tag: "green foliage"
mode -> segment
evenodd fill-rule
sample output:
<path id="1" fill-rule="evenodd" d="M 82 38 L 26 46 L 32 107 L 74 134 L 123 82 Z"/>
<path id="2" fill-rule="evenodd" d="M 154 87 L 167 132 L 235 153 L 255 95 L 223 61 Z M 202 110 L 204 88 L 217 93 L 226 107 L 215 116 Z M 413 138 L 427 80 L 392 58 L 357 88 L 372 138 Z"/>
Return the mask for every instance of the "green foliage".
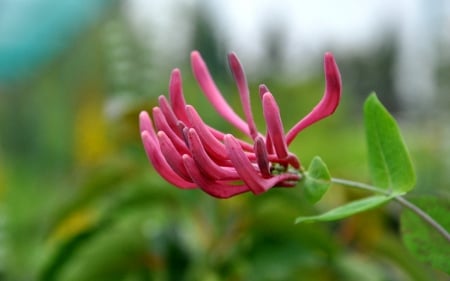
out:
<path id="1" fill-rule="evenodd" d="M 304 174 L 303 184 L 304 192 L 306 197 L 311 203 L 315 203 L 320 200 L 329 188 L 331 184 L 331 177 L 327 167 L 319 156 L 314 157 L 309 166 L 307 171 Z"/>
<path id="2" fill-rule="evenodd" d="M 364 106 L 364 117 L 368 150 L 369 152 L 369 164 L 371 173 L 376 186 L 374 192 L 378 188 L 389 189 L 391 195 L 377 195 L 355 201 L 349 203 L 338 207 L 320 215 L 297 218 L 296 223 L 304 222 L 327 221 L 341 219 L 374 208 L 412 189 L 415 183 L 415 176 L 411 161 L 397 125 L 394 119 L 378 100 L 375 94 L 371 94 L 367 99 Z M 310 201 L 316 202 L 320 199 L 327 189 L 330 183 L 330 176 L 325 165 L 319 158 L 315 158 L 306 173 L 305 186 L 305 193 Z"/>
<path id="3" fill-rule="evenodd" d="M 374 93 L 367 98 L 364 107 L 364 120 L 366 132 L 366 138 L 368 151 L 370 172 L 375 186 L 397 192 L 405 192 L 409 191 L 414 187 L 416 179 L 411 161 L 399 129 L 394 119 L 380 102 Z"/>
<path id="4" fill-rule="evenodd" d="M 437 232 L 436 229 L 432 228 L 419 217 L 409 209 L 405 209 L 401 216 L 401 226 L 402 238 L 406 246 L 418 259 L 450 274 L 450 242 Z M 450 204 L 448 198 L 426 197 L 421 197 L 413 200 L 413 202 L 428 214 L 449 232 L 450 230 Z"/>

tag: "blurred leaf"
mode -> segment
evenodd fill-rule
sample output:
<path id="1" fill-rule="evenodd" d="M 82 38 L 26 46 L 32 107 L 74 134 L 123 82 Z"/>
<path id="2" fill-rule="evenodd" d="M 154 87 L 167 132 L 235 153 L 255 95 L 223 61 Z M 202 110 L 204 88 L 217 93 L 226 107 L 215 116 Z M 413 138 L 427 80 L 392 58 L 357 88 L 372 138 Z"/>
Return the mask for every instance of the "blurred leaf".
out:
<path id="1" fill-rule="evenodd" d="M 304 187 L 305 195 L 308 201 L 315 203 L 321 199 L 331 185 L 331 177 L 327 167 L 320 157 L 316 156 L 311 162 L 306 173 L 305 172 Z"/>
<path id="2" fill-rule="evenodd" d="M 94 235 L 99 228 L 95 226 L 94 228 L 90 228 L 78 233 L 58 247 L 54 250 L 54 254 L 50 255 L 49 259 L 44 266 L 40 274 L 39 280 L 46 281 L 57 280 L 57 275 L 65 263 L 69 261 L 78 248 L 92 236 Z"/>
<path id="3" fill-rule="evenodd" d="M 55 226 L 55 228 L 52 232 L 50 239 L 54 239 L 57 240 L 62 239 L 66 239 L 67 237 L 71 237 L 79 233 L 83 232 L 87 229 L 91 228 L 96 222 L 97 218 L 97 215 L 95 211 L 91 209 L 80 209 L 70 214 L 63 219 L 59 224 Z"/>
<path id="4" fill-rule="evenodd" d="M 303 217 L 298 217 L 295 222 L 296 223 L 306 222 L 327 221 L 342 219 L 361 212 L 374 208 L 387 202 L 395 196 L 391 196 L 377 195 L 362 199 L 350 202 L 350 203 L 340 206 L 327 212 L 320 215 Z"/>
<path id="5" fill-rule="evenodd" d="M 126 275 L 145 266 L 145 260 L 147 252 L 147 242 L 142 230 L 146 216 L 145 212 L 134 212 L 131 214 L 124 215 L 123 218 L 110 225 L 105 225 L 91 236 L 76 243 L 75 247 L 72 251 L 71 256 L 64 264 L 60 265 L 56 280 L 63 280 L 67 281 L 72 280 L 123 280 Z"/>
<path id="6" fill-rule="evenodd" d="M 364 106 L 364 117 L 368 150 L 369 166 L 374 185 L 383 188 L 401 192 L 405 192 L 409 191 L 414 187 L 416 179 L 412 164 L 407 149 L 395 120 L 384 107 L 377 98 L 375 93 L 372 93 L 367 99 Z"/>
<path id="7" fill-rule="evenodd" d="M 450 274 L 450 242 L 443 237 L 414 213 L 408 209 L 404 209 L 400 219 L 402 236 L 404 242 L 406 246 L 418 259 Z M 449 200 L 435 197 L 422 197 L 415 200 L 413 202 L 439 223 L 448 231 L 450 231 L 450 205 Z"/>

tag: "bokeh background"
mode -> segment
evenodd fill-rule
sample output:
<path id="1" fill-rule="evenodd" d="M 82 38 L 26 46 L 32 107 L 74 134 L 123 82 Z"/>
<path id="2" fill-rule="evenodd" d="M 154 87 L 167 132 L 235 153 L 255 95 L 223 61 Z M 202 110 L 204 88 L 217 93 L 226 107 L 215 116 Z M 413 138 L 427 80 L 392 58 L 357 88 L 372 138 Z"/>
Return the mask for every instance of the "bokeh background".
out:
<path id="1" fill-rule="evenodd" d="M 322 201 L 313 206 L 304 200 L 300 189 L 274 189 L 260 196 L 248 194 L 227 200 L 216 200 L 197 190 L 183 191 L 164 183 L 148 162 L 140 141 L 137 118 L 140 110 L 150 110 L 159 95 L 167 92 L 170 70 L 178 66 L 183 74 L 186 97 L 210 124 L 226 131 L 231 129 L 208 105 L 190 71 L 189 54 L 192 49 L 200 50 L 224 95 L 240 111 L 237 93 L 225 61 L 227 52 L 236 51 L 248 74 L 254 96 L 260 83 L 267 84 L 279 103 L 287 128 L 307 113 L 321 97 L 323 90 L 322 56 L 325 51 L 333 51 L 341 69 L 344 88 L 342 103 L 335 115 L 302 132 L 291 147 L 306 166 L 314 155 L 320 155 L 334 176 L 369 182 L 362 122 L 362 103 L 371 91 L 376 91 L 382 101 L 399 121 L 418 173 L 418 185 L 413 193 L 449 196 L 450 174 L 450 2 L 443 0 L 364 1 L 348 0 L 337 1 L 139 0 L 2 0 L 0 6 L 0 280 L 84 281 L 95 280 L 369 280 L 448 280 L 449 276 L 420 262 L 409 254 L 399 238 L 398 205 L 393 204 L 337 222 L 299 225 L 293 225 L 295 217 L 324 211 L 367 194 L 333 186 Z M 253 98 L 257 120 L 262 127 L 259 99 Z"/>

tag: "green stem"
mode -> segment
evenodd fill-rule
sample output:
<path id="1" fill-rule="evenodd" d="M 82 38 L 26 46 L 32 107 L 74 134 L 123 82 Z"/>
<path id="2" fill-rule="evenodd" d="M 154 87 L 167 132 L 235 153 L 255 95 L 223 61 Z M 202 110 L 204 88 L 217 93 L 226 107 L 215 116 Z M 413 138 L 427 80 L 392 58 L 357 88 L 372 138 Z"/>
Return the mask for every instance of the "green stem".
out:
<path id="1" fill-rule="evenodd" d="M 392 198 L 394 199 L 403 206 L 409 209 L 422 219 L 422 220 L 428 224 L 433 228 L 440 234 L 450 243 L 450 235 L 445 228 L 425 212 L 417 206 L 402 196 L 399 195 Z M 384 195 L 389 195 L 391 194 L 387 191 L 378 187 L 358 182 L 347 180 L 346 179 L 332 178 L 331 182 L 343 185 L 344 186 L 352 187 L 361 189 Z"/>
<path id="2" fill-rule="evenodd" d="M 339 184 L 350 187 L 353 187 L 381 194 L 385 195 L 389 195 L 391 194 L 387 191 L 371 185 L 359 182 L 357 182 L 349 180 L 336 178 L 332 178 L 331 181 L 331 182 Z"/>
<path id="3" fill-rule="evenodd" d="M 441 225 L 425 212 L 414 204 L 403 197 L 401 196 L 397 196 L 393 198 L 402 205 L 407 208 L 408 208 L 419 216 L 422 220 L 426 222 L 437 231 L 449 242 L 450 242 L 450 235 L 442 225 Z"/>

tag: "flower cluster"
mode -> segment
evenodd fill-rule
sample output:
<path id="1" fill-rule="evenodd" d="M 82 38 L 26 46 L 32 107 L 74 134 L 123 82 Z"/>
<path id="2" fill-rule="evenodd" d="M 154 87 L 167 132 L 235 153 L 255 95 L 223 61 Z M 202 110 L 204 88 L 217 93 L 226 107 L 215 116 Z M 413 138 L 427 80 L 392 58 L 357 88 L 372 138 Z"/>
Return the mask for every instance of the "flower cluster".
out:
<path id="1" fill-rule="evenodd" d="M 300 131 L 319 120 L 328 116 L 334 112 L 340 100 L 341 92 L 341 82 L 339 70 L 331 53 L 326 53 L 324 57 L 324 67 L 326 86 L 322 99 L 311 112 L 285 133 L 283 127 L 278 106 L 273 96 L 265 85 L 258 87 L 267 131 L 264 135 L 257 130 L 251 109 L 249 89 L 243 67 L 234 53 L 229 54 L 228 59 L 230 68 L 238 89 L 245 119 L 238 116 L 221 94 L 213 80 L 205 63 L 197 50 L 190 53 L 193 73 L 201 89 L 215 110 L 226 120 L 251 139 L 252 143 L 214 129 L 206 124 L 193 106 L 186 104 L 183 93 L 181 75 L 179 69 L 173 69 L 169 84 L 169 101 L 163 95 L 159 97 L 159 106 L 152 108 L 152 119 L 147 112 L 143 111 L 139 115 L 141 137 L 148 157 L 155 169 L 165 180 L 182 189 L 200 188 L 212 196 L 219 198 L 228 198 L 247 191 L 260 194 L 275 186 L 293 187 L 301 177 L 301 165 L 297 157 L 288 151 L 288 146 Z"/>

